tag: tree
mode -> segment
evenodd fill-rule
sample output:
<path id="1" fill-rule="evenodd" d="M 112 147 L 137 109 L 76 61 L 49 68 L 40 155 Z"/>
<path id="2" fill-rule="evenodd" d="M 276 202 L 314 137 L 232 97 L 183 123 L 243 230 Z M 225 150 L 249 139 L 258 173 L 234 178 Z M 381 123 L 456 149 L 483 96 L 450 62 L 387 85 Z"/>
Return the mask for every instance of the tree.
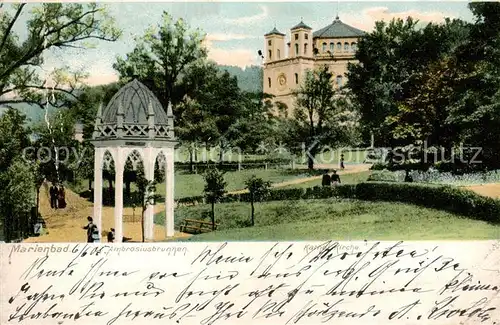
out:
<path id="1" fill-rule="evenodd" d="M 151 89 L 159 99 L 165 109 L 170 101 L 175 108 L 176 103 L 185 95 L 174 91 L 178 79 L 185 71 L 187 67 L 197 61 L 206 58 L 207 51 L 202 45 L 203 35 L 200 30 L 190 31 L 188 25 L 181 19 L 174 22 L 173 17 L 165 11 L 162 16 L 162 21 L 156 28 L 150 27 L 142 37 L 135 40 L 137 44 L 134 50 L 127 54 L 126 58 L 118 58 L 113 67 L 120 73 L 120 79 L 127 81 L 133 78 L 137 78 Z"/>
<path id="2" fill-rule="evenodd" d="M 204 187 L 204 191 L 207 202 L 211 204 L 211 212 L 212 230 L 215 230 L 215 203 L 219 202 L 223 197 L 226 192 L 225 188 L 227 184 L 224 179 L 224 172 L 220 171 L 215 168 L 210 168 L 205 172 L 204 178 L 206 183 Z"/>
<path id="3" fill-rule="evenodd" d="M 48 117 L 50 128 L 45 122 L 41 122 L 33 128 L 37 136 L 36 140 L 32 145 L 38 149 L 50 149 L 50 151 L 42 150 L 38 151 L 40 155 L 37 159 L 42 163 L 40 167 L 43 171 L 44 175 L 52 182 L 64 181 L 73 179 L 75 170 L 77 170 L 77 158 L 70 149 L 79 147 L 78 141 L 74 139 L 74 131 L 75 119 L 70 110 L 64 109 L 60 109 L 58 112 Z"/>
<path id="4" fill-rule="evenodd" d="M 243 152 L 250 152 L 255 153 L 262 143 L 269 145 L 275 145 L 278 141 L 275 130 L 276 124 L 278 118 L 274 116 L 272 111 L 274 108 L 272 102 L 270 101 L 271 95 L 260 93 L 243 93 L 242 98 L 243 102 L 242 111 L 240 115 L 228 131 L 228 138 L 231 139 L 232 144 L 238 148 Z"/>
<path id="5" fill-rule="evenodd" d="M 485 167 L 496 168 L 500 167 L 500 115 L 500 7 L 498 3 L 477 2 L 468 4 L 475 18 L 474 23 L 469 24 L 469 35 L 461 45 L 454 52 L 460 77 L 455 83 L 453 95 L 454 102 L 449 107 L 449 119 L 461 132 L 463 142 L 469 146 L 482 148 L 480 159 Z"/>
<path id="6" fill-rule="evenodd" d="M 405 20 L 399 19 L 393 19 L 390 23 L 376 22 L 374 31 L 364 37 L 360 40 L 356 54 L 357 64 L 348 64 L 348 81 L 347 86 L 352 92 L 360 110 L 361 116 L 361 121 L 366 133 L 373 131 L 378 146 L 389 146 L 404 145 L 409 144 L 405 138 L 393 138 L 394 120 L 391 118 L 398 114 L 402 102 L 415 95 L 415 90 L 421 89 L 424 79 L 420 78 L 433 63 L 438 62 L 452 51 L 467 34 L 463 21 L 457 20 L 446 20 L 444 24 L 428 24 L 424 28 L 420 28 L 417 21 L 409 17 Z"/>
<path id="7" fill-rule="evenodd" d="M 11 241 L 16 235 L 17 230 L 19 230 L 19 218 L 30 210 L 33 205 L 33 193 L 34 179 L 32 171 L 27 162 L 30 157 L 28 152 L 23 150 L 30 146 L 29 133 L 29 129 L 25 126 L 26 122 L 26 116 L 12 108 L 8 108 L 0 117 L 0 211 L 0 215 L 4 230 L 6 241 Z"/>
<path id="8" fill-rule="evenodd" d="M 156 189 L 156 183 L 154 180 L 150 181 L 145 178 L 144 169 L 141 164 L 137 170 L 137 176 L 135 182 L 137 189 L 133 196 L 133 203 L 141 207 L 141 222 L 142 242 L 146 241 L 145 240 L 144 217 L 147 207 L 154 204 L 156 197 L 155 193 Z"/>
<path id="9" fill-rule="evenodd" d="M 38 76 L 39 69 L 43 63 L 43 53 L 51 49 L 84 48 L 86 42 L 98 40 L 113 41 L 117 40 L 121 33 L 115 26 L 113 18 L 108 15 L 104 7 L 95 3 L 73 3 L 69 4 L 55 3 L 45 3 L 38 6 L 33 6 L 26 3 L 8 5 L 2 5 L 3 12 L 0 19 L 0 105 L 16 103 L 27 103 L 36 104 L 43 108 L 47 103 L 47 99 L 42 90 L 49 86 L 46 78 Z M 51 97 L 47 98 L 52 106 L 63 106 L 76 99 L 75 92 L 80 82 L 85 75 L 80 72 L 72 72 L 67 69 L 57 69 L 51 77 L 53 82 L 50 87 L 54 92 L 54 101 Z M 14 28 L 25 13 L 29 15 L 26 25 L 27 36 L 26 41 L 21 41 Z M 27 10 L 29 7 L 33 8 L 28 14 Z"/>
<path id="10" fill-rule="evenodd" d="M 0 182 L 1 186 L 0 195 L 0 213 L 3 218 L 2 222 L 4 227 L 4 234 L 6 242 L 9 242 L 20 237 L 22 238 L 30 232 L 28 218 L 26 217 L 35 203 L 33 193 L 34 179 L 32 171 L 28 163 L 17 157 L 4 173 L 0 173 Z"/>
<path id="11" fill-rule="evenodd" d="M 181 140 L 189 144 L 198 141 L 203 142 L 207 146 L 214 144 L 218 144 L 220 148 L 218 160 L 222 161 L 223 152 L 233 141 L 231 130 L 240 117 L 244 116 L 245 99 L 238 86 L 237 79 L 226 72 L 221 72 L 213 62 L 200 62 L 189 67 L 182 79 L 181 85 L 186 94 L 177 109 L 178 114 L 177 129 Z"/>
<path id="12" fill-rule="evenodd" d="M 296 98 L 295 120 L 289 123 L 291 134 L 287 142 L 296 143 L 301 140 L 305 142 L 307 153 L 308 169 L 314 169 L 314 158 L 324 145 L 338 143 L 342 142 L 345 135 L 342 130 L 343 126 L 340 119 L 347 106 L 347 102 L 344 97 L 338 90 L 333 88 L 332 81 L 332 75 L 327 66 L 312 71 L 308 71 L 304 80 L 295 94 Z"/>
<path id="13" fill-rule="evenodd" d="M 263 198 L 269 194 L 269 190 L 272 184 L 268 181 L 264 181 L 262 178 L 258 178 L 254 175 L 245 182 L 246 188 L 249 192 L 250 196 L 251 208 L 251 225 L 253 226 L 255 225 L 254 218 L 255 211 L 254 208 L 254 202 L 260 202 Z"/>

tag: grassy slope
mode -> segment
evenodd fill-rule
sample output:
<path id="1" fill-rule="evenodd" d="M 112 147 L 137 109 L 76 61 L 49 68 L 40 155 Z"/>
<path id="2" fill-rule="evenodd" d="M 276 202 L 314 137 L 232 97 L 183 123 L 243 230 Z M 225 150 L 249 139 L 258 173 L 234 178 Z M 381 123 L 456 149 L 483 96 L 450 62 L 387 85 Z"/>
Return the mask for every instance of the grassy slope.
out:
<path id="1" fill-rule="evenodd" d="M 292 201 L 279 201 L 256 204 L 256 226 L 248 228 L 244 226 L 250 216 L 250 205 L 244 203 L 216 204 L 216 220 L 221 224 L 220 231 L 194 236 L 189 240 L 295 240 L 360 239 L 397 240 L 464 239 L 486 239 L 499 238 L 500 226 L 459 217 L 450 213 L 403 204 L 380 202 L 369 202 L 349 200 L 324 199 L 326 200 Z M 181 207 L 176 210 L 175 222 L 177 229 L 184 218 L 199 219 L 202 212 L 211 209 L 207 204 L 193 207 Z M 164 216 L 160 214 L 155 217 L 155 223 L 163 224 Z"/>

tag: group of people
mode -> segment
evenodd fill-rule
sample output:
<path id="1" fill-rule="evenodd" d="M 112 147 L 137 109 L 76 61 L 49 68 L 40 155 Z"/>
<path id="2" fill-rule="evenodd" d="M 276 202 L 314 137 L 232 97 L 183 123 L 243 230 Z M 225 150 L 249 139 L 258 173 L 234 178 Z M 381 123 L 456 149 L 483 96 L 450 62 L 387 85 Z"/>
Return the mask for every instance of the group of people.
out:
<path id="1" fill-rule="evenodd" d="M 328 186 L 337 185 L 341 183 L 340 177 L 334 169 L 330 175 L 328 169 L 324 174 L 322 178 L 322 186 Z"/>
<path id="2" fill-rule="evenodd" d="M 87 231 L 87 242 L 90 243 L 96 243 L 100 242 L 100 234 L 97 226 L 93 222 L 93 218 L 89 216 L 87 217 L 88 223 L 87 225 L 82 228 Z M 108 242 L 114 242 L 115 236 L 115 229 L 113 228 L 112 227 L 110 232 L 108 232 L 107 239 Z"/>
<path id="3" fill-rule="evenodd" d="M 56 186 L 58 185 L 53 184 L 52 185 L 49 190 L 51 208 L 54 209 L 63 209 L 66 207 L 65 194 L 64 186 L 62 185 Z"/>

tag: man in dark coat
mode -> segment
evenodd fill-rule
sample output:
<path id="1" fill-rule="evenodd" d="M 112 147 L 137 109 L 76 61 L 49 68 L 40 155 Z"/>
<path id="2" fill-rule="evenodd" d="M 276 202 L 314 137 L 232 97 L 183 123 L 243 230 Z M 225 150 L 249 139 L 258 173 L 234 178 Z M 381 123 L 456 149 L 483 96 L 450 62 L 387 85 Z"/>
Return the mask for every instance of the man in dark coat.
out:
<path id="1" fill-rule="evenodd" d="M 336 170 L 333 170 L 333 172 L 331 176 L 331 181 L 333 184 L 334 185 L 340 184 L 341 182 L 339 175 L 336 172 Z"/>
<path id="2" fill-rule="evenodd" d="M 92 241 L 93 243 L 92 233 L 93 229 L 95 225 L 94 225 L 92 217 L 88 216 L 87 221 L 88 219 L 88 225 L 83 227 L 84 230 L 87 230 L 87 242 L 91 243 Z"/>
<path id="3" fill-rule="evenodd" d="M 325 172 L 322 178 L 322 186 L 330 186 L 331 184 L 331 179 L 329 174 L 328 176 L 328 171 L 325 171 Z"/>
<path id="4" fill-rule="evenodd" d="M 56 209 L 58 208 L 58 190 L 57 188 L 53 183 L 49 190 L 50 198 L 50 202 L 51 208 Z"/>

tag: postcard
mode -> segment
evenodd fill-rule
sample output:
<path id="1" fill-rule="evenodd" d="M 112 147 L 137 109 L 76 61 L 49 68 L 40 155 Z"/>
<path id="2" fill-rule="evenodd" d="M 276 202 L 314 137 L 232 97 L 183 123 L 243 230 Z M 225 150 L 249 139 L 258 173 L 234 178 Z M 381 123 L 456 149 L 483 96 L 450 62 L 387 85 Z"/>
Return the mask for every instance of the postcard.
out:
<path id="1" fill-rule="evenodd" d="M 283 324 L 500 324 L 500 154 L 500 3 L 496 2 L 173 2 L 81 2 L 2 2 L 0 12 L 0 324 L 114 324 L 174 322 L 180 324 L 250 323 Z"/>

